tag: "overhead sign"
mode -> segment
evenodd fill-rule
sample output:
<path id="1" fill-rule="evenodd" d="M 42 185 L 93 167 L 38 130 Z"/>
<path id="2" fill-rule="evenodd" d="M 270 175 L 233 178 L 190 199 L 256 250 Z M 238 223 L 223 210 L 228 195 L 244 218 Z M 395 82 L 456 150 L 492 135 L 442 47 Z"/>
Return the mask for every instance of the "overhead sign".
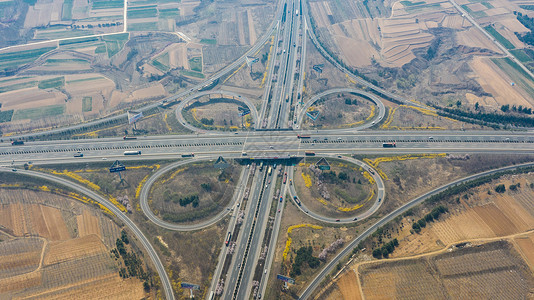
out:
<path id="1" fill-rule="evenodd" d="M 229 165 L 225 159 L 221 156 L 220 155 L 214 164 L 214 167 L 220 169 L 224 169 L 228 167 Z"/>
<path id="2" fill-rule="evenodd" d="M 289 277 L 279 274 L 277 275 L 277 279 L 278 279 L 285 282 L 292 284 L 296 283 L 295 282 L 295 280 Z"/>
<path id="3" fill-rule="evenodd" d="M 181 284 L 181 288 L 186 289 L 199 290 L 200 288 L 200 286 L 195 284 L 183 282 Z"/>
<path id="4" fill-rule="evenodd" d="M 128 112 L 128 120 L 129 124 L 133 124 L 134 123 L 143 117 L 143 113 L 142 112 L 136 113 L 138 112 Z"/>
<path id="5" fill-rule="evenodd" d="M 125 171 L 126 170 L 125 166 L 119 161 L 117 159 L 109 169 L 110 173 Z"/>

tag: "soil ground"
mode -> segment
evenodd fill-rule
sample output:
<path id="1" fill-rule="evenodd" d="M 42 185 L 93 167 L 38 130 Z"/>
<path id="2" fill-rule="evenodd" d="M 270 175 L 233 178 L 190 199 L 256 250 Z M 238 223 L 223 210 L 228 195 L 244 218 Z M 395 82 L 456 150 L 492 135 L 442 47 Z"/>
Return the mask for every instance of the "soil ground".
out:
<path id="1" fill-rule="evenodd" d="M 326 98 L 318 101 L 307 111 L 318 111 L 319 115 L 315 121 L 308 117 L 305 118 L 305 121 L 302 127 L 304 129 L 324 129 L 345 128 L 352 127 L 359 124 L 363 124 L 371 115 L 372 107 L 375 104 L 364 98 L 349 94 L 338 94 L 336 95 L 330 95 Z"/>

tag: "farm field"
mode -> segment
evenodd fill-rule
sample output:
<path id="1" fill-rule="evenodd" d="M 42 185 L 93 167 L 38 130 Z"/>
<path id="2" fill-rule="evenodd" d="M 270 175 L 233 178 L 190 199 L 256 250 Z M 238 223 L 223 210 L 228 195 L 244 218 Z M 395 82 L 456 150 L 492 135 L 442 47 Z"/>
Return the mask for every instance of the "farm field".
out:
<path id="1" fill-rule="evenodd" d="M 121 236 L 120 228 L 104 212 L 63 195 L 51 193 L 48 187 L 42 185 L 39 189 L 33 190 L 0 187 L 0 220 L 2 240 L 0 244 L 0 298 L 39 297 L 62 299 L 68 299 L 76 295 L 76 297 L 91 298 L 104 296 L 119 299 L 141 298 L 149 295 L 143 289 L 142 281 L 137 278 L 122 279 L 119 275 L 121 261 L 110 257 L 110 250 L 115 248 L 115 240 Z"/>
<path id="2" fill-rule="evenodd" d="M 532 198 L 534 191 L 531 186 L 534 181 L 534 175 L 533 174 L 507 175 L 454 197 L 447 202 L 448 212 L 445 216 L 428 223 L 419 233 L 414 233 L 411 224 L 420 216 L 429 210 L 423 209 L 415 215 L 407 214 L 397 223 L 386 229 L 385 237 L 398 239 L 398 244 L 387 260 L 368 262 L 371 252 L 364 251 L 355 258 L 357 262 L 346 272 L 336 280 L 326 295 L 342 294 L 344 300 L 363 296 L 367 299 L 392 298 L 408 298 L 424 294 L 426 298 L 461 297 L 468 295 L 475 298 L 508 297 L 521 298 L 528 294 L 534 284 L 532 250 L 534 246 L 532 229 L 534 225 L 534 205 Z M 500 193 L 493 191 L 498 184 L 503 184 L 506 188 L 506 192 Z"/>

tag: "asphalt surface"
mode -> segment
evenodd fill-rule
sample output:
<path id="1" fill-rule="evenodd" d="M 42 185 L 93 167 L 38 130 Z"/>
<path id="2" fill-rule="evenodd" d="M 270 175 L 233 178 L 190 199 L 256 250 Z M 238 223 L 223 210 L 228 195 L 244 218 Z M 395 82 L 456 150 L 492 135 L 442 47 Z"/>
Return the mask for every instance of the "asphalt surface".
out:
<path id="1" fill-rule="evenodd" d="M 28 170 L 17 170 L 16 173 L 39 178 L 53 182 L 70 188 L 89 197 L 103 205 L 119 218 L 132 232 L 146 250 L 153 263 L 160 278 L 165 296 L 166 299 L 174 299 L 174 295 L 171 283 L 164 267 L 156 252 L 149 241 L 133 221 L 132 221 L 113 204 L 108 200 L 102 197 L 98 194 L 86 188 L 61 177 Z M 9 172 L 14 173 L 11 169 L 0 168 L 0 172 L 8 173 Z"/>
<path id="2" fill-rule="evenodd" d="M 410 209 L 420 204 L 431 196 L 439 193 L 454 185 L 482 177 L 488 175 L 504 171 L 516 169 L 521 167 L 534 166 L 534 163 L 527 163 L 525 164 L 515 165 L 487 171 L 456 180 L 419 196 L 393 211 L 372 225 L 356 238 L 352 241 L 329 262 L 322 269 L 301 293 L 299 299 L 308 299 L 319 284 L 323 281 L 326 276 L 332 272 L 340 260 L 347 256 L 358 244 L 372 234 L 379 228 Z"/>

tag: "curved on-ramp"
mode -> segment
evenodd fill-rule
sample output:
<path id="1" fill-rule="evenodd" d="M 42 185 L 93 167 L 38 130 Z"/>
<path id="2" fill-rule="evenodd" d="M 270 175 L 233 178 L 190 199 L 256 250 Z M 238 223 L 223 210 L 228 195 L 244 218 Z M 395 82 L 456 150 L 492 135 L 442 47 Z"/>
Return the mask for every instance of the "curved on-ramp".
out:
<path id="1" fill-rule="evenodd" d="M 248 107 L 252 115 L 255 125 L 258 124 L 258 114 L 257 110 L 255 106 L 249 99 L 238 94 L 233 92 L 221 90 L 215 91 L 206 91 L 197 93 L 190 96 L 186 98 L 177 106 L 176 111 L 176 117 L 179 122 L 185 127 L 190 130 L 194 132 L 204 132 L 205 130 L 193 126 L 186 121 L 182 114 L 183 109 L 191 102 L 202 96 L 213 94 L 217 94 L 231 96 L 235 98 L 234 100 L 242 102 Z M 215 132 L 214 130 L 209 132 Z"/>
<path id="2" fill-rule="evenodd" d="M 291 199 L 295 204 L 297 208 L 313 219 L 326 223 L 339 224 L 344 224 L 357 222 L 367 218 L 374 214 L 380 207 L 385 197 L 385 186 L 381 177 L 376 172 L 372 172 L 375 174 L 369 173 L 375 180 L 377 188 L 377 196 L 372 206 L 366 211 L 357 215 L 354 215 L 350 217 L 342 218 L 332 218 L 323 216 L 307 208 L 301 199 L 301 206 L 295 203 L 294 196 L 298 197 L 295 189 L 295 185 L 293 184 L 289 186 L 289 190 Z M 333 155 L 321 154 L 320 157 L 328 157 L 346 161 L 357 165 L 361 167 L 366 171 L 372 169 L 369 165 L 359 160 L 343 156 L 341 158 Z M 294 177 L 294 167 L 290 167 L 290 171 L 288 177 L 294 182 L 293 175 Z"/>
<path id="3" fill-rule="evenodd" d="M 383 119 L 385 115 L 385 107 L 382 101 L 378 97 L 373 94 L 358 89 L 350 88 L 335 88 L 320 93 L 316 95 L 306 102 L 300 109 L 297 119 L 297 123 L 300 129 L 303 123 L 307 111 L 309 107 L 322 98 L 328 95 L 338 93 L 349 93 L 361 96 L 375 103 L 378 111 L 375 118 L 370 122 L 365 123 L 359 126 L 347 129 L 343 129 L 321 130 L 321 132 L 336 131 L 334 132 L 347 131 L 347 130 L 352 131 L 366 129 L 372 127 Z"/>
<path id="4" fill-rule="evenodd" d="M 28 170 L 17 170 L 17 173 L 50 181 L 73 189 L 89 197 L 103 205 L 113 213 L 130 229 L 145 248 L 156 269 L 161 280 L 166 299 L 175 299 L 171 283 L 164 267 L 156 252 L 148 240 L 143 233 L 132 220 L 119 210 L 116 206 L 106 199 L 94 192 L 82 186 L 57 176 Z M 0 172 L 13 172 L 11 170 L 0 168 Z"/>
<path id="5" fill-rule="evenodd" d="M 195 159 L 190 159 L 173 163 L 162 168 L 152 175 L 149 178 L 143 186 L 140 195 L 140 205 L 143 212 L 150 221 L 159 226 L 169 230 L 180 231 L 193 231 L 202 229 L 210 226 L 218 222 L 226 216 L 231 210 L 225 209 L 212 218 L 203 222 L 195 224 L 186 224 L 188 225 L 172 223 L 164 221 L 154 214 L 148 203 L 148 195 L 153 184 L 164 174 L 178 167 L 195 162 L 209 161 L 218 158 L 216 157 L 207 157 L 209 158 Z M 238 183 L 234 193 L 233 200 L 228 207 L 232 207 L 238 199 L 235 197 L 238 187 Z M 241 173 L 242 177 L 245 169 L 244 167 Z M 241 181 L 240 177 L 239 183 Z"/>
<path id="6" fill-rule="evenodd" d="M 362 241 L 373 233 L 380 227 L 386 224 L 398 216 L 412 208 L 420 204 L 428 198 L 445 190 L 452 186 L 476 179 L 482 177 L 504 171 L 512 170 L 517 168 L 534 166 L 534 163 L 526 163 L 524 164 L 509 166 L 483 172 L 458 179 L 450 183 L 441 186 L 435 189 L 417 197 L 388 214 L 365 230 L 364 232 L 353 240 L 344 248 L 327 264 L 323 268 L 302 292 L 299 299 L 306 299 L 310 297 L 312 293 L 324 279 L 326 275 L 331 273 L 340 260 L 345 257 Z"/>

